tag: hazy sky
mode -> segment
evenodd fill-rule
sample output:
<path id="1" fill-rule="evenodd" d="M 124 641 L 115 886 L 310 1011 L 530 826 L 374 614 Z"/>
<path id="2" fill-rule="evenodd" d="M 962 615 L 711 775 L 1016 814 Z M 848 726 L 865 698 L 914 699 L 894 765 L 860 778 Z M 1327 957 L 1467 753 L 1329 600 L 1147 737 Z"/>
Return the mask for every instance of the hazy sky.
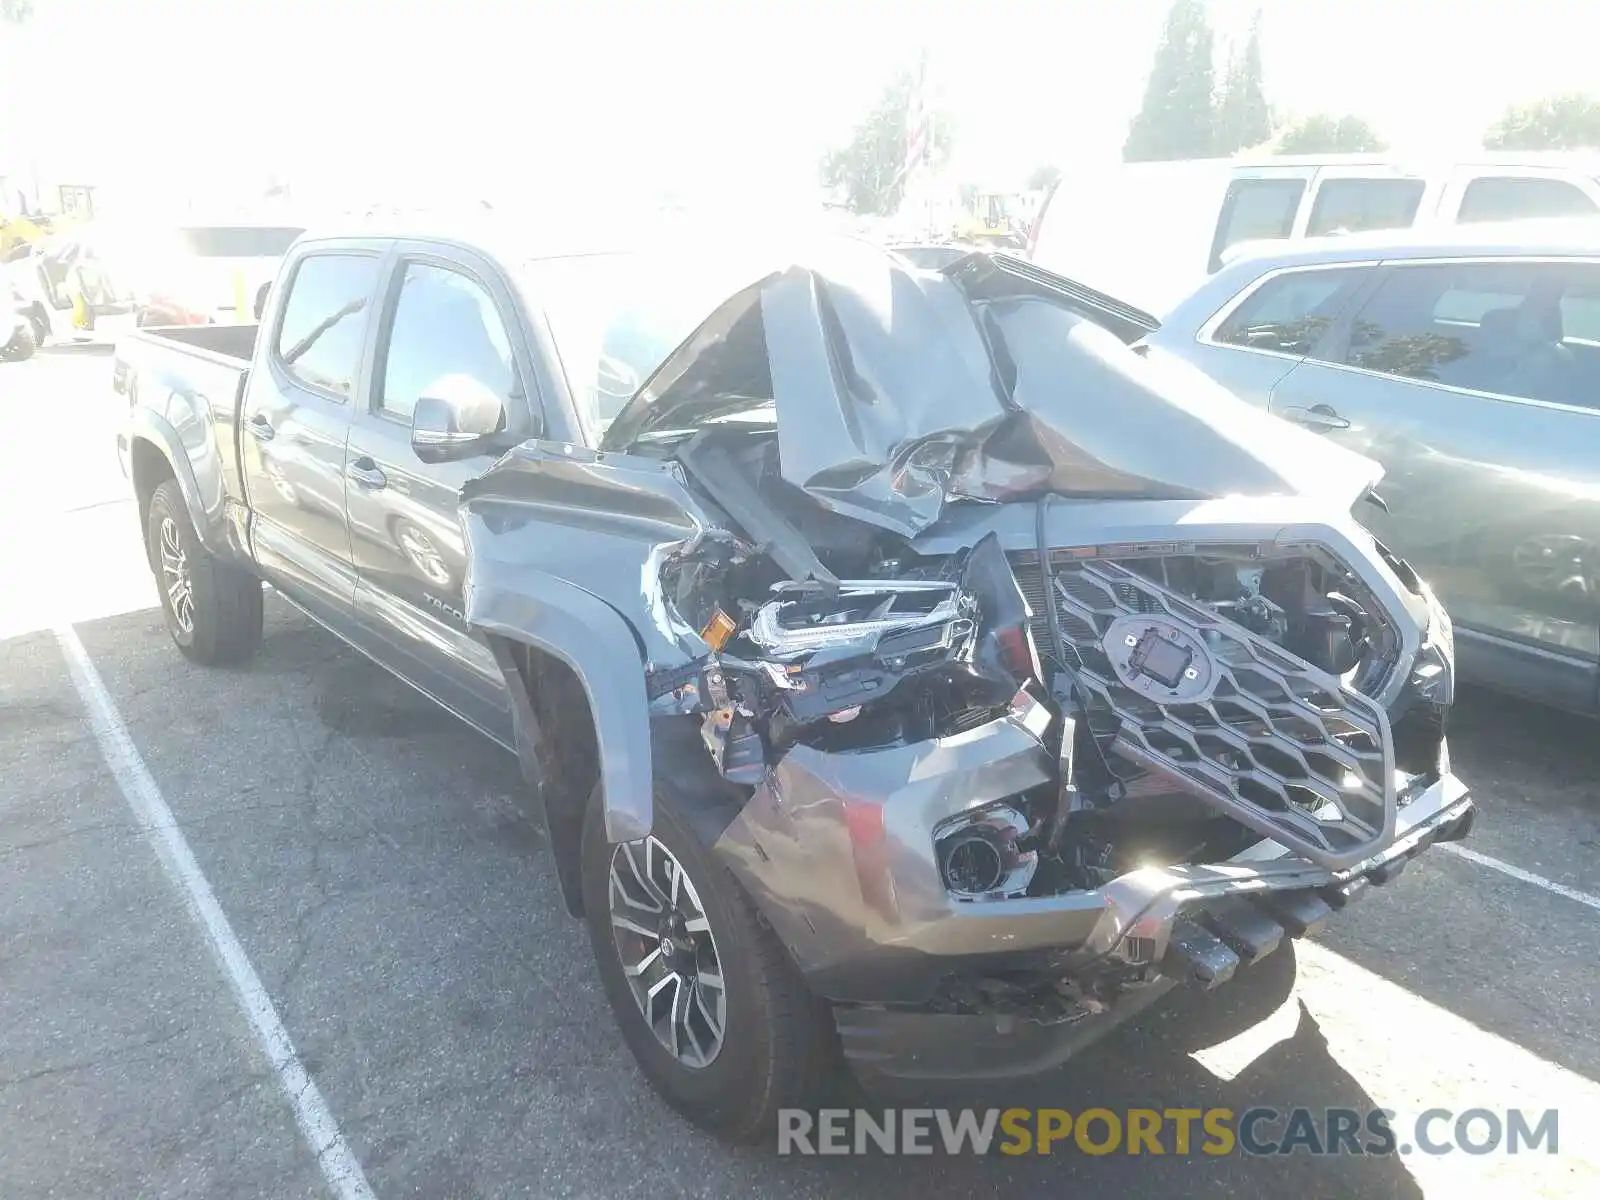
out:
<path id="1" fill-rule="evenodd" d="M 367 0 L 37 0 L 34 28 L 0 33 L 0 174 L 30 159 L 47 179 L 159 187 L 177 196 L 282 169 L 300 186 L 383 194 L 428 187 L 518 187 L 566 204 L 662 186 L 792 193 L 814 186 L 816 158 L 867 108 L 885 78 L 929 46 L 943 103 L 956 119 L 959 173 L 974 180 L 1011 186 L 1041 161 L 1116 156 L 1139 97 L 1168 0 L 986 0 L 982 3 L 684 2 L 473 0 L 374 3 Z M 1398 147 L 1469 150 L 1504 104 L 1562 88 L 1600 87 L 1593 61 L 1600 38 L 1600 0 L 1212 0 L 1219 41 L 1243 34 L 1260 6 L 1268 97 L 1282 109 L 1356 111 L 1373 120 Z"/>

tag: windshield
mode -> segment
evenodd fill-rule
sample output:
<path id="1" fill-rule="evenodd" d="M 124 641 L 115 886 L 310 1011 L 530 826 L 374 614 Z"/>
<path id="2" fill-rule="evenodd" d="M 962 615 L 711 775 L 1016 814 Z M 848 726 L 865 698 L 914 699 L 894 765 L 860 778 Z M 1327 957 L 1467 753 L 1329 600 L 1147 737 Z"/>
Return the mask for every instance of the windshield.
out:
<path id="1" fill-rule="evenodd" d="M 687 253 L 628 252 L 539 259 L 526 264 L 521 273 L 529 302 L 543 311 L 589 444 L 595 445 L 640 385 L 721 303 L 753 277 L 747 268 L 743 274 L 726 262 Z"/>

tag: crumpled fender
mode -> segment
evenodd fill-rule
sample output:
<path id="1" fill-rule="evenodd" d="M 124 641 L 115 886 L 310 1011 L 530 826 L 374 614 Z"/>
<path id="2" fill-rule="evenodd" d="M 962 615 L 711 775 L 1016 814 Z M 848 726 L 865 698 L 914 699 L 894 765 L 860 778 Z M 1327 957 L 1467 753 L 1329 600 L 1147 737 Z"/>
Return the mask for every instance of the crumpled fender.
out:
<path id="1" fill-rule="evenodd" d="M 614 843 L 648 835 L 653 820 L 651 719 L 646 680 L 652 671 L 677 669 L 707 653 L 705 642 L 676 613 L 662 586 L 662 559 L 713 528 L 674 464 L 630 455 L 604 454 L 569 444 L 530 441 L 520 444 L 462 487 L 461 517 L 467 564 L 463 591 L 466 620 L 476 631 L 538 648 L 570 666 L 585 690 L 595 724 L 606 832 Z"/>
<path id="2" fill-rule="evenodd" d="M 515 568 L 493 561 L 477 563 L 464 586 L 465 614 L 470 628 L 538 648 L 569 665 L 582 685 L 594 719 L 606 834 L 613 843 L 643 838 L 650 832 L 653 819 L 650 723 L 642 657 L 634 630 L 614 608 L 574 584 L 537 570 Z"/>

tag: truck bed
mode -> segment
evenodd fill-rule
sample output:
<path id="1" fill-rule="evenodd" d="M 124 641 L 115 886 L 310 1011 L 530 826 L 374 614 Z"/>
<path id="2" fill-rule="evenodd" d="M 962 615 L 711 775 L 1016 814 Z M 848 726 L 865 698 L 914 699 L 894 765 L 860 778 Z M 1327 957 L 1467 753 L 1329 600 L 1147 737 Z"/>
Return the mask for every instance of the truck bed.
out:
<path id="1" fill-rule="evenodd" d="M 234 360 L 241 366 L 248 366 L 253 357 L 259 324 L 242 325 L 196 325 L 159 327 L 143 329 L 133 336 L 140 340 L 179 343 L 187 352 L 202 351 L 205 355 Z"/>
<path id="2" fill-rule="evenodd" d="M 113 388 L 146 417 L 148 435 L 166 444 L 169 458 L 181 458 L 190 465 L 208 520 L 220 520 L 224 499 L 243 495 L 236 446 L 239 403 L 250 371 L 259 325 L 172 326 L 138 329 L 118 341 L 113 368 Z M 209 435 L 196 441 L 191 435 L 196 429 L 209 431 Z M 178 430 L 191 431 L 188 440 Z"/>
<path id="3" fill-rule="evenodd" d="M 124 395 L 139 376 L 146 383 L 159 382 L 182 391 L 207 396 L 235 396 L 251 364 L 259 325 L 202 325 L 141 328 L 117 341 L 113 372 L 113 390 Z"/>

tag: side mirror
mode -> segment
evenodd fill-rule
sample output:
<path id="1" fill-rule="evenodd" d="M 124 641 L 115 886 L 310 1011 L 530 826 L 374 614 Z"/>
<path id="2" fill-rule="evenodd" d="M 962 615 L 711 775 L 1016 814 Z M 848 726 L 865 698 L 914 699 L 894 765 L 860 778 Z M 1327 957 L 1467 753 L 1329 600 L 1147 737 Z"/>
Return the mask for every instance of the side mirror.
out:
<path id="1" fill-rule="evenodd" d="M 479 381 L 466 376 L 450 376 L 437 381 L 416 401 L 411 421 L 411 445 L 419 460 L 428 464 L 455 461 L 486 452 L 494 437 L 504 429 L 505 411 L 502 400 Z"/>

